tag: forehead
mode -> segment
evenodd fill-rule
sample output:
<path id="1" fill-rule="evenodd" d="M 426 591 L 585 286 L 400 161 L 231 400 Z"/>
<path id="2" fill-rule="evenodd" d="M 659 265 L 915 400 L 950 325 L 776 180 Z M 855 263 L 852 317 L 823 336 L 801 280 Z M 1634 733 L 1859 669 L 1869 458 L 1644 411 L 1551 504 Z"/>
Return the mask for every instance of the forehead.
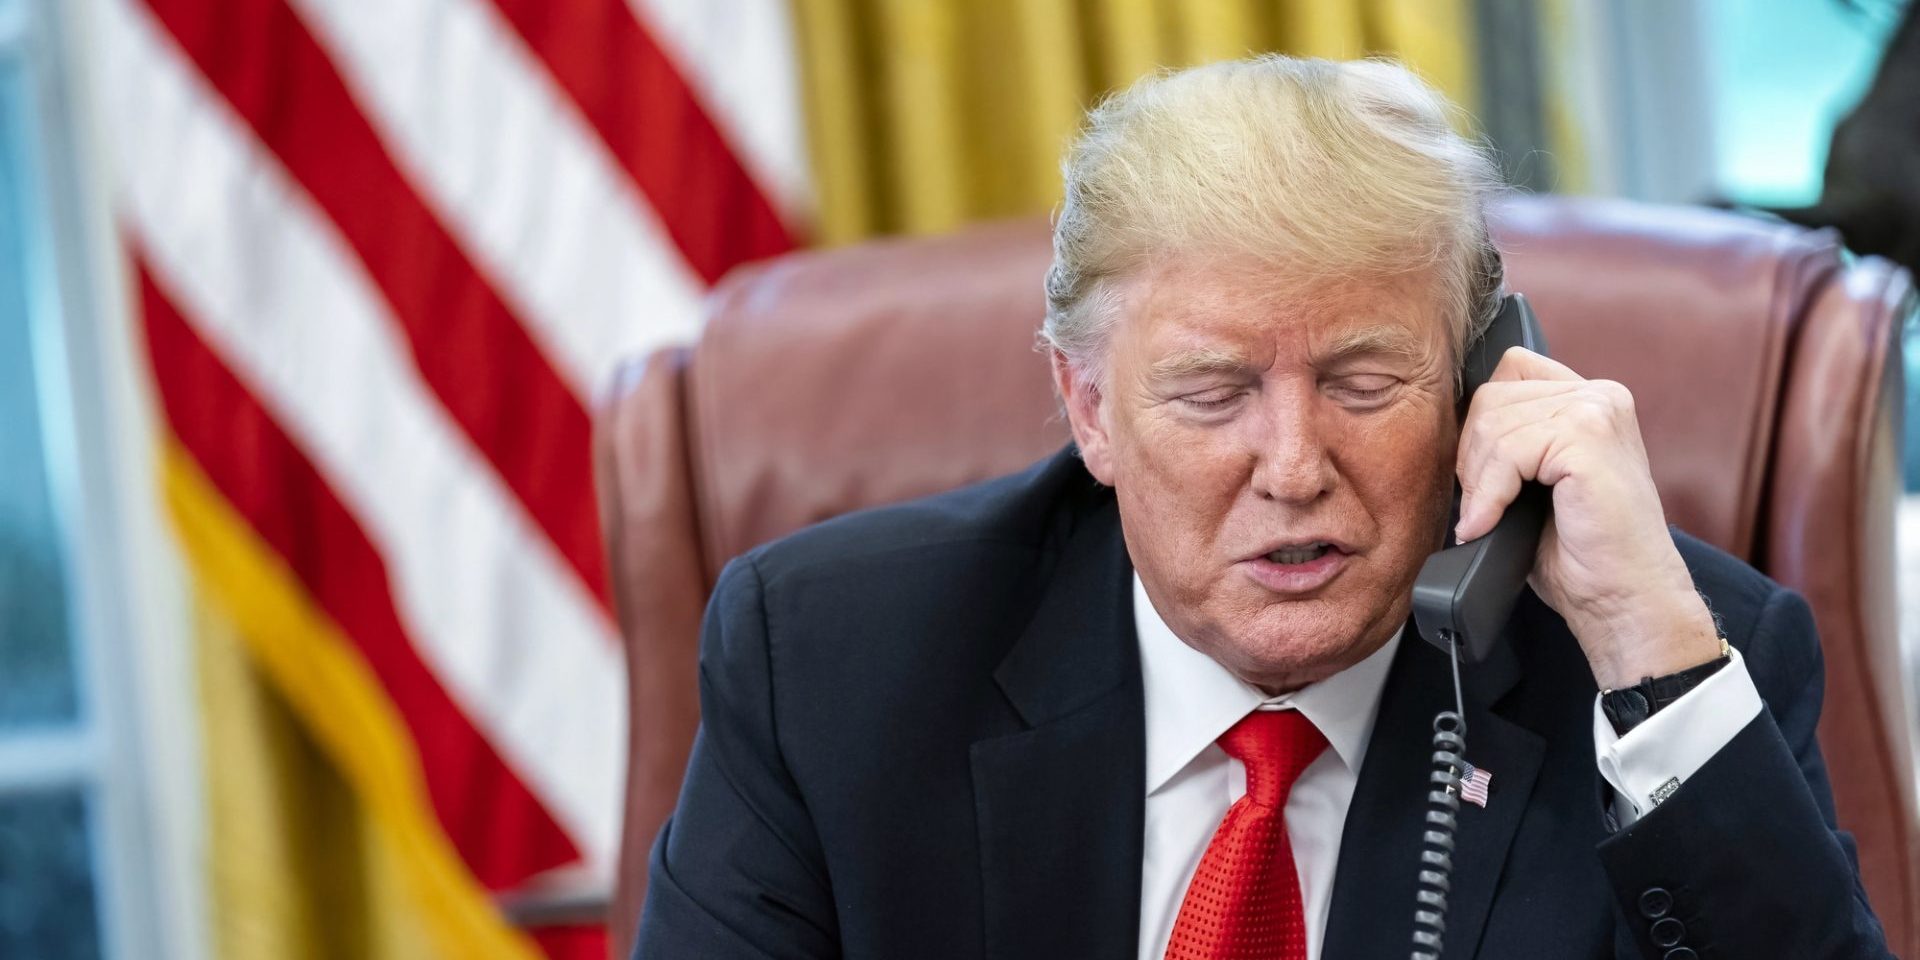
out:
<path id="1" fill-rule="evenodd" d="M 1136 271 L 1123 280 L 1119 291 L 1125 305 L 1121 338 L 1131 342 L 1132 351 L 1157 356 L 1173 353 L 1216 355 L 1221 361 L 1250 351 L 1282 357 L 1361 352 L 1423 353 L 1445 342 L 1447 326 L 1434 270 L 1340 276 L 1310 274 L 1255 260 L 1189 258 L 1163 261 Z"/>

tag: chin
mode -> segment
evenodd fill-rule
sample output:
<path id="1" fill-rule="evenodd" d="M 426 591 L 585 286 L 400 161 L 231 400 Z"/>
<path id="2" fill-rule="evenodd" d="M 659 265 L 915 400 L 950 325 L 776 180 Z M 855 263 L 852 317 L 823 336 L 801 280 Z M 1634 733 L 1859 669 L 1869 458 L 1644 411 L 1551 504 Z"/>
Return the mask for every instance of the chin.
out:
<path id="1" fill-rule="evenodd" d="M 1221 649 L 1213 652 L 1214 658 L 1247 681 L 1270 687 L 1295 687 L 1317 681 L 1354 664 L 1371 652 L 1369 641 L 1374 619 L 1348 605 L 1311 600 L 1274 603 L 1243 621 L 1246 627 L 1226 632 Z"/>
<path id="2" fill-rule="evenodd" d="M 1365 659 L 1379 647 L 1382 622 L 1393 622 L 1385 631 L 1387 636 L 1405 620 L 1405 612 L 1377 611 L 1343 603 L 1315 599 L 1272 603 L 1244 620 L 1245 630 L 1231 630 L 1223 639 L 1223 648 L 1212 655 L 1243 680 L 1268 687 L 1298 687 L 1325 679 Z"/>

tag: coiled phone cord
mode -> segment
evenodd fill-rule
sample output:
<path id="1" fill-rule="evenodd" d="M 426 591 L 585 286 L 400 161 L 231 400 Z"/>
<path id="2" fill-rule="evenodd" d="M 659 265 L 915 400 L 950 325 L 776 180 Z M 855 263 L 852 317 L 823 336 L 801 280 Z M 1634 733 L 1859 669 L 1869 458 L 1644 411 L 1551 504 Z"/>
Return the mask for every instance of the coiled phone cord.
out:
<path id="1" fill-rule="evenodd" d="M 1455 709 L 1441 711 L 1434 717 L 1432 768 L 1430 779 L 1414 923 L 1412 960 L 1439 960 L 1442 950 L 1456 826 L 1465 767 L 1465 724 L 1457 637 L 1451 630 L 1441 630 L 1452 663 Z"/>

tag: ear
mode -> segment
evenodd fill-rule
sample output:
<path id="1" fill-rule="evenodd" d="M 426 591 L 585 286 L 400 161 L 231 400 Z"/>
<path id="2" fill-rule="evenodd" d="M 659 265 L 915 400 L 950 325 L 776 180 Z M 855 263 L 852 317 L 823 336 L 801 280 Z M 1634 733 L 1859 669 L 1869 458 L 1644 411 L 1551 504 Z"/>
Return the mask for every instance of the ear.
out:
<path id="1" fill-rule="evenodd" d="M 1080 377 L 1062 352 L 1054 349 L 1051 353 L 1051 369 L 1056 389 L 1062 400 L 1076 445 L 1088 470 L 1100 483 L 1110 486 L 1114 485 L 1111 442 L 1105 416 L 1103 398 L 1097 385 Z"/>

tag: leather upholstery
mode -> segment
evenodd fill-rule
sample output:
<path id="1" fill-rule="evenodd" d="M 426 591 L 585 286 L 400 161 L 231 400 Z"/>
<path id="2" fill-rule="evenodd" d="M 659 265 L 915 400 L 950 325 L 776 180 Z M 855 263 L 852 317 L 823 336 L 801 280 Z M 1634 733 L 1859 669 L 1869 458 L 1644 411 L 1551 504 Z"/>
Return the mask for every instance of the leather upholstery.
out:
<path id="1" fill-rule="evenodd" d="M 1899 651 L 1891 533 L 1898 486 L 1899 370 L 1893 332 L 1913 290 L 1907 274 L 1875 258 L 1846 263 L 1834 235 L 1714 211 L 1563 198 L 1512 197 L 1494 217 L 1512 288 L 1529 294 L 1556 356 L 1588 376 L 1617 379 L 1632 389 L 1669 521 L 1751 562 L 1812 602 L 1827 655 L 1827 702 L 1821 732 L 1842 826 L 1857 834 L 1865 884 L 1898 952 L 1920 954 L 1920 803 L 1914 795 L 1911 707 Z M 598 405 L 596 463 L 622 631 L 629 650 L 631 737 L 624 848 L 611 932 L 617 957 L 631 938 L 644 885 L 646 849 L 673 804 L 697 719 L 695 655 L 702 604 L 725 560 L 756 544 L 841 512 L 931 493 L 1021 468 L 1067 439 L 1035 340 L 1050 249 L 1046 223 L 1020 220 L 941 237 L 799 253 L 737 272 L 721 284 L 700 342 L 632 361 Z"/>

